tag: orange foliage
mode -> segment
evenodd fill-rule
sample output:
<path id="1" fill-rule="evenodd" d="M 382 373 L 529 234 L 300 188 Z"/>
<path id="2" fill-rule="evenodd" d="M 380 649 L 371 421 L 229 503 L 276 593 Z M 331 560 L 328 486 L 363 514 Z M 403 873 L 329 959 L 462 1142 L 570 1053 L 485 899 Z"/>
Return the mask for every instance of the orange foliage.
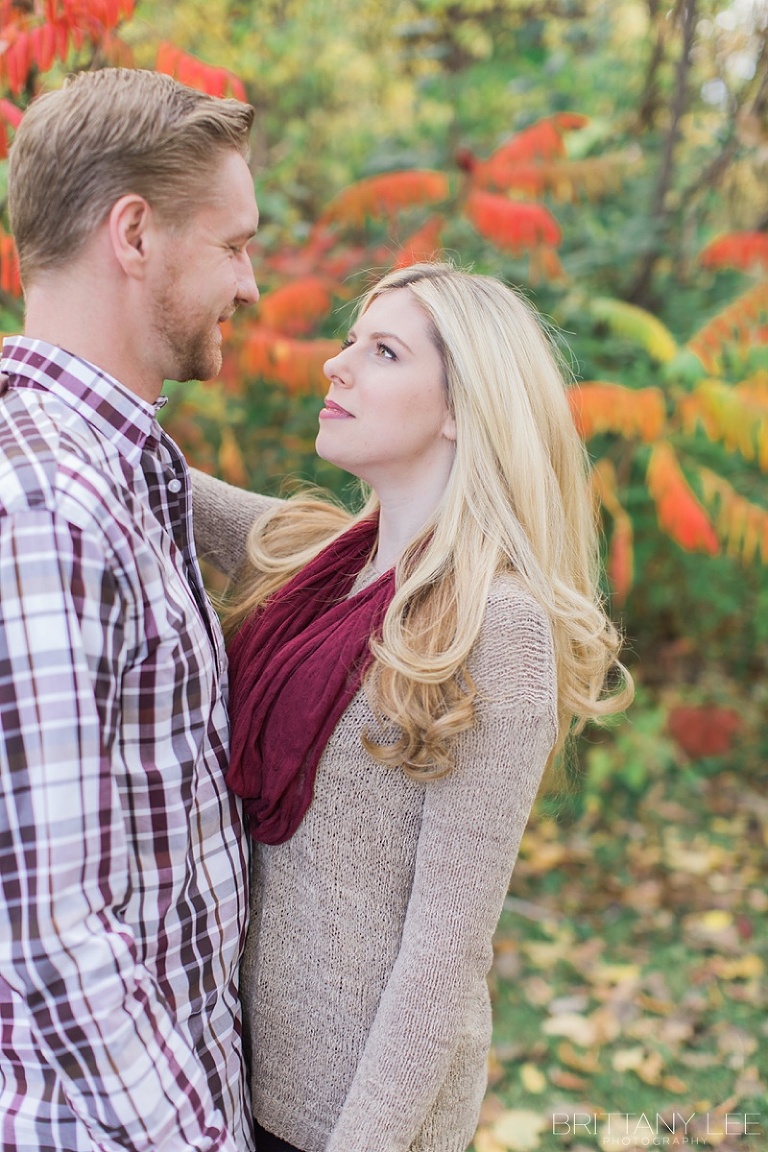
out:
<path id="1" fill-rule="evenodd" d="M 338 241 L 338 237 L 332 229 L 315 225 L 310 234 L 307 244 L 299 249 L 283 246 L 276 252 L 260 254 L 259 261 L 261 265 L 283 276 L 300 278 L 313 275 L 321 269 L 327 275 L 326 258 L 330 251 Z M 253 246 L 258 246 L 258 240 Z"/>
<path id="2" fill-rule="evenodd" d="M 707 468 L 701 468 L 699 472 L 704 498 L 708 504 L 715 506 L 717 525 L 721 538 L 725 540 L 729 554 L 738 556 L 746 563 L 751 563 L 759 551 L 764 563 L 768 563 L 768 510 L 748 500 L 739 493 L 723 477 Z"/>
<path id="3" fill-rule="evenodd" d="M 563 133 L 570 130 L 583 127 L 588 121 L 586 117 L 575 114 L 560 113 L 539 121 L 512 137 L 498 148 L 486 161 L 480 161 L 467 149 L 461 149 L 457 155 L 458 165 L 472 174 L 473 183 L 478 187 L 504 189 L 514 186 L 519 186 L 520 170 L 525 167 L 530 175 L 541 162 L 565 156 Z"/>
<path id="4" fill-rule="evenodd" d="M 47 72 L 56 59 L 66 62 L 70 47 L 81 48 L 86 39 L 105 48 L 110 59 L 122 59 L 130 50 L 125 46 L 116 47 L 114 38 L 107 34 L 134 13 L 134 0 L 46 0 L 45 5 L 33 5 L 31 11 L 12 2 L 3 4 L 0 10 L 1 33 L 0 38 L 5 47 L 0 56 L 0 82 L 5 82 L 13 96 L 18 96 L 24 89 L 32 68 Z"/>
<path id="5" fill-rule="evenodd" d="M 6 98 L 0 98 L 0 116 L 3 122 L 13 128 L 17 128 L 20 123 L 23 116 L 23 111 Z"/>
<path id="6" fill-rule="evenodd" d="M 704 267 L 719 268 L 735 268 L 747 271 L 753 267 L 768 272 L 768 232 L 740 232 L 726 235 L 718 238 L 705 247 L 698 258 Z"/>
<path id="7" fill-rule="evenodd" d="M 506 191 L 516 189 L 532 196 L 540 196 L 549 190 L 565 198 L 573 198 L 577 187 L 592 191 L 600 191 L 607 185 L 616 183 L 615 170 L 616 164 L 597 163 L 593 160 L 577 162 L 568 161 L 562 133 L 586 125 L 588 118 L 575 114 L 561 113 L 540 121 L 508 140 L 485 161 L 480 161 L 467 149 L 460 149 L 456 156 L 459 167 L 471 173 L 471 183 L 476 188 Z M 622 167 L 626 167 L 626 159 L 621 160 Z"/>
<path id="8" fill-rule="evenodd" d="M 503 249 L 517 253 L 541 245 L 556 246 L 560 243 L 561 235 L 559 227 L 549 212 L 541 204 L 513 201 L 503 196 L 482 191 L 472 191 L 466 200 L 465 214 L 481 235 Z"/>
<path id="9" fill-rule="evenodd" d="M 532 285 L 538 284 L 542 281 L 548 282 L 563 281 L 568 278 L 555 249 L 545 245 L 541 245 L 531 250 L 529 257 L 529 279 Z"/>
<path id="10" fill-rule="evenodd" d="M 71 47 L 79 49 L 86 39 L 108 49 L 107 56 L 119 59 L 129 50 L 124 45 L 118 50 L 112 37 L 107 36 L 122 20 L 132 16 L 135 0 L 45 0 L 44 4 L 34 4 L 29 7 L 6 2 L 0 7 L 0 40 L 5 46 L 0 56 L 0 81 L 5 82 L 13 95 L 19 95 L 25 87 L 32 68 L 47 72 L 57 58 L 65 62 Z"/>
<path id="11" fill-rule="evenodd" d="M 768 282 L 762 282 L 755 285 L 708 322 L 688 343 L 688 347 L 699 359 L 710 374 L 722 374 L 724 353 L 734 349 L 745 355 L 751 345 L 768 343 Z"/>
<path id="12" fill-rule="evenodd" d="M 17 128 L 22 116 L 22 111 L 6 99 L 0 99 L 0 159 L 7 157 L 9 145 L 7 127 Z"/>
<path id="13" fill-rule="evenodd" d="M 668 718 L 667 724 L 670 735 L 687 755 L 694 758 L 726 754 L 731 749 L 734 736 L 742 726 L 740 716 L 733 710 L 714 705 L 704 706 L 681 706 L 671 709 Z"/>
<path id="14" fill-rule="evenodd" d="M 277 273 L 282 277 L 297 278 L 320 276 L 340 295 L 347 295 L 345 281 L 365 267 L 369 268 L 378 264 L 389 266 L 392 253 L 387 249 L 373 252 L 363 244 L 341 244 L 339 235 L 332 229 L 322 224 L 313 227 L 307 244 L 300 248 L 283 247 L 275 253 L 265 253 L 259 257 L 260 266 Z"/>
<path id="15" fill-rule="evenodd" d="M 628 168 L 635 162 L 636 156 L 630 151 L 575 161 L 564 157 L 549 161 L 520 163 L 503 171 L 499 178 L 478 179 L 476 183 L 509 191 L 513 189 L 535 197 L 550 193 L 560 200 L 574 202 L 579 195 L 598 196 L 610 190 L 617 190 Z"/>
<path id="16" fill-rule="evenodd" d="M 14 297 L 20 297 L 22 293 L 18 257 L 13 237 L 0 231 L 0 290 Z"/>
<path id="17" fill-rule="evenodd" d="M 444 220 L 442 216 L 436 215 L 427 220 L 423 226 L 403 242 L 395 259 L 394 268 L 402 268 L 423 261 L 433 259 L 439 253 L 441 232 L 444 225 Z"/>
<path id="18" fill-rule="evenodd" d="M 448 178 L 444 173 L 431 170 L 414 170 L 394 172 L 366 178 L 345 188 L 326 206 L 319 221 L 321 225 L 333 222 L 340 222 L 361 225 L 369 218 L 390 218 L 403 209 L 419 205 L 439 202 L 447 198 L 449 191 Z"/>
<path id="19" fill-rule="evenodd" d="M 331 309 L 332 295 L 327 280 L 310 276 L 292 282 L 270 292 L 262 297 L 259 304 L 259 318 L 264 327 L 288 336 L 300 336 L 309 334 Z"/>
<path id="20" fill-rule="evenodd" d="M 618 499 L 618 484 L 614 466 L 608 459 L 603 458 L 595 464 L 592 474 L 592 483 L 599 500 L 609 513 L 613 521 L 613 530 L 611 536 L 607 560 L 606 569 L 616 606 L 624 605 L 634 577 L 633 528 L 630 518 Z"/>
<path id="21" fill-rule="evenodd" d="M 716 380 L 706 380 L 693 391 L 682 398 L 680 408 L 683 426 L 689 434 L 700 425 L 710 440 L 722 442 L 729 451 L 737 451 L 748 461 L 757 459 L 761 469 L 768 472 L 768 373 L 763 372 L 737 386 L 731 386 Z"/>
<path id="22" fill-rule="evenodd" d="M 633 527 L 628 515 L 614 523 L 606 564 L 606 570 L 613 593 L 614 604 L 620 608 L 625 602 L 634 581 Z"/>
<path id="23" fill-rule="evenodd" d="M 760 370 L 737 385 L 735 389 L 740 397 L 768 409 L 768 370 Z"/>
<path id="24" fill-rule="evenodd" d="M 247 375 L 260 377 L 266 381 L 283 385 L 292 394 L 324 391 L 326 383 L 322 373 L 322 367 L 326 360 L 339 352 L 339 341 L 321 339 L 302 341 L 254 325 L 246 334 L 241 351 L 241 368 Z"/>
<path id="25" fill-rule="evenodd" d="M 231 72 L 224 68 L 213 67 L 167 42 L 163 42 L 159 47 L 155 67 L 157 71 L 171 76 L 190 87 L 217 97 L 231 96 L 242 101 L 248 100 L 241 80 Z"/>
<path id="26" fill-rule="evenodd" d="M 242 454 L 233 431 L 229 426 L 225 425 L 222 430 L 221 442 L 218 454 L 218 462 L 221 475 L 227 482 L 240 487 L 248 487 L 248 476 Z"/>
<path id="27" fill-rule="evenodd" d="M 617 384 L 604 382 L 584 382 L 569 389 L 568 397 L 576 426 L 585 440 L 600 432 L 617 432 L 628 438 L 638 437 L 645 442 L 650 442 L 658 438 L 663 429 L 666 416 L 664 396 L 660 390 L 653 387 L 634 390 Z"/>
<path id="28" fill-rule="evenodd" d="M 719 552 L 719 544 L 710 519 L 685 479 L 673 448 L 667 442 L 659 442 L 652 449 L 648 466 L 647 476 L 649 491 L 656 505 L 660 527 L 686 551 L 701 551 L 713 556 Z"/>

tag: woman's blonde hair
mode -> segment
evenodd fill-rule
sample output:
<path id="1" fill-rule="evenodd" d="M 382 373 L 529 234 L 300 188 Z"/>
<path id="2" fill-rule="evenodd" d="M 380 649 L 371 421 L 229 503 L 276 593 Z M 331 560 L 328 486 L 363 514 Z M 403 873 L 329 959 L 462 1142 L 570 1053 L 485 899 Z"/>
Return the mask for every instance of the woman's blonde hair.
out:
<path id="1" fill-rule="evenodd" d="M 397 727 L 400 737 L 393 743 L 377 743 L 366 733 L 362 743 L 377 760 L 420 778 L 438 777 L 451 770 L 455 737 L 473 724 L 476 693 L 466 664 L 481 627 L 491 584 L 499 572 L 511 571 L 544 609 L 552 628 L 557 674 L 559 729 L 553 760 L 589 718 L 599 718 L 623 709 L 632 698 L 631 678 L 618 661 L 620 637 L 604 611 L 599 590 L 599 548 L 594 506 L 589 493 L 587 455 L 571 417 L 558 355 L 536 311 L 501 281 L 438 263 L 416 265 L 389 273 L 361 299 L 360 314 L 384 293 L 406 288 L 424 313 L 443 362 L 448 403 L 456 423 L 456 456 L 443 499 L 397 566 L 396 591 L 386 615 L 381 638 L 372 640 L 373 662 L 366 675 L 366 689 L 377 716 Z M 307 498 L 287 502 L 280 511 L 256 525 L 249 542 L 250 571 L 242 581 L 225 623 L 231 632 L 278 587 L 351 524 L 351 514 L 329 504 Z M 373 494 L 355 519 L 372 514 L 378 506 Z M 607 678 L 613 677 L 613 691 L 605 696 Z"/>

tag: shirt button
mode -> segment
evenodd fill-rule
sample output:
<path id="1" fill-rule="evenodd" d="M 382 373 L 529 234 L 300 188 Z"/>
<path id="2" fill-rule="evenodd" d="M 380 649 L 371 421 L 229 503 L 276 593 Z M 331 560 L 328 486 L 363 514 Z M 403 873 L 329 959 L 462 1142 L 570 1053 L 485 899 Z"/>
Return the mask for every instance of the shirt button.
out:
<path id="1" fill-rule="evenodd" d="M 180 480 L 176 478 L 169 480 L 167 487 L 169 492 L 176 494 L 180 492 L 182 488 L 182 485 Z"/>

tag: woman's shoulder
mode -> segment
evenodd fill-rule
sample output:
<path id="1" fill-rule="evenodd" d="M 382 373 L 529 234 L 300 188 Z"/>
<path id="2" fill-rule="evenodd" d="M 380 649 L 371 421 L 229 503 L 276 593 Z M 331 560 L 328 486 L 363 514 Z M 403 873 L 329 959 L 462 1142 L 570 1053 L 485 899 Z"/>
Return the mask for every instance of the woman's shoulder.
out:
<path id="1" fill-rule="evenodd" d="M 512 572 L 505 572 L 497 575 L 491 584 L 487 598 L 485 615 L 482 631 L 489 634 L 500 627 L 508 636 L 510 632 L 519 632 L 522 638 L 528 630 L 540 638 L 548 637 L 551 646 L 551 629 L 548 615 L 542 604 L 525 585 L 521 578 Z"/>
<path id="2" fill-rule="evenodd" d="M 553 636 L 549 618 L 543 606 L 514 573 L 504 573 L 495 577 L 488 594 L 484 619 L 470 658 L 469 669 L 481 698 L 498 703 L 506 703 L 523 700 L 548 708 L 556 701 L 557 681 Z"/>

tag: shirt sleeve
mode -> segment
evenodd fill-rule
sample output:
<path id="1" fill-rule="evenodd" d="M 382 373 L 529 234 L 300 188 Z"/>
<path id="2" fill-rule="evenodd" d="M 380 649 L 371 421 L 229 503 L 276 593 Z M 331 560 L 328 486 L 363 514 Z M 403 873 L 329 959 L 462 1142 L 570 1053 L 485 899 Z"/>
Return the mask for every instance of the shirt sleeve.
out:
<path id="1" fill-rule="evenodd" d="M 0 780 L 0 977 L 24 1005 L 33 1039 L 57 1077 L 70 1107 L 88 1131 L 95 1149 L 236 1151 L 214 1103 L 199 1061 L 180 1032 L 148 969 L 142 963 L 132 930 L 120 914 L 130 894 L 128 835 L 114 771 L 119 752 L 120 681 L 130 654 L 124 633 L 126 605 L 100 539 L 43 510 L 20 512 L 0 518 Z"/>
<path id="2" fill-rule="evenodd" d="M 198 557 L 209 562 L 228 577 L 234 576 L 246 558 L 247 537 L 255 521 L 268 510 L 276 508 L 283 502 L 277 498 L 265 496 L 238 488 L 195 469 L 190 469 L 193 491 L 193 515 L 195 542 Z"/>
<path id="3" fill-rule="evenodd" d="M 468 1006 L 492 962 L 492 938 L 502 909 L 518 848 L 555 736 L 555 672 L 549 627 L 538 608 L 513 617 L 504 602 L 490 606 L 470 670 L 483 699 L 478 702 L 475 726 L 461 737 L 456 766 L 450 776 L 427 784 L 414 878 L 399 952 L 383 994 L 362 1057 L 340 1115 L 325 1152 L 407 1152 L 435 1102 L 457 1048 Z"/>

